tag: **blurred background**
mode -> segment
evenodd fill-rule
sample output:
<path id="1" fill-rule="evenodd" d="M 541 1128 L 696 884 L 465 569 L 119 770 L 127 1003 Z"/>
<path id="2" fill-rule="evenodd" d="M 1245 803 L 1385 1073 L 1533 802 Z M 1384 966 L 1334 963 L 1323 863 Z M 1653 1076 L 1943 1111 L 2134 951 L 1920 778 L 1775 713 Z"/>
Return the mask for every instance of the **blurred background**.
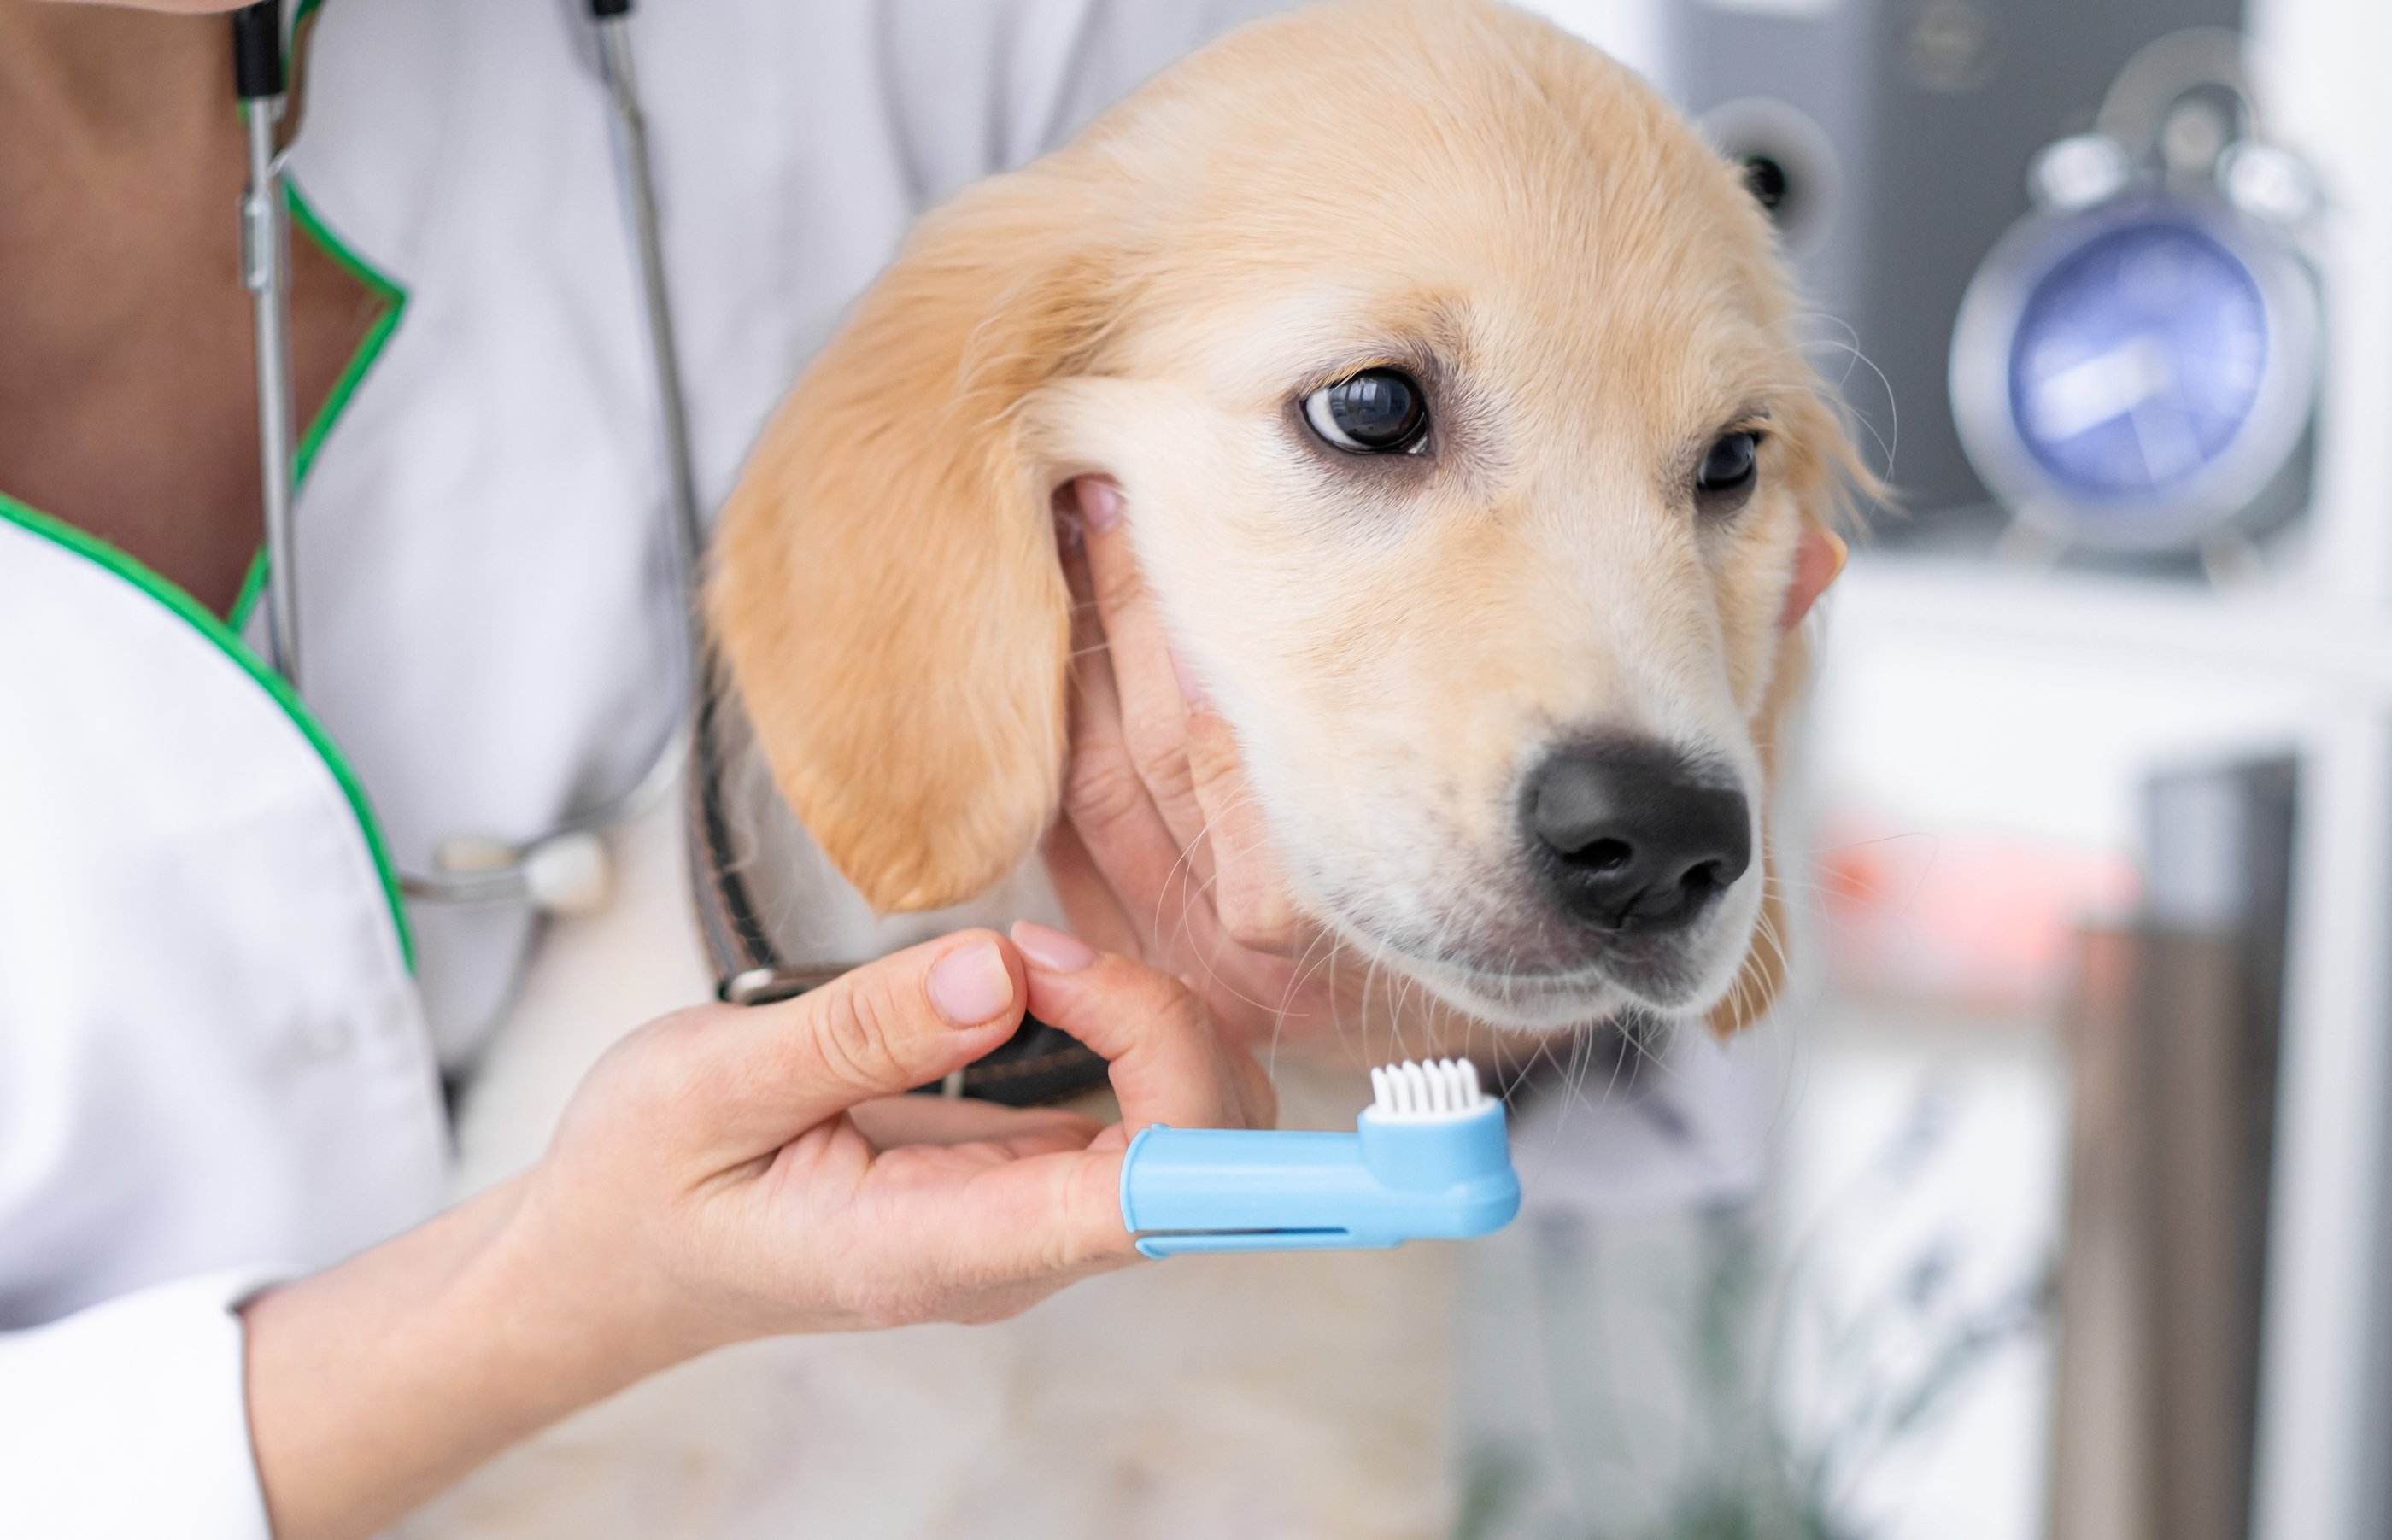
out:
<path id="1" fill-rule="evenodd" d="M 1534 6 L 1621 56 L 1701 120 L 1773 207 L 1813 306 L 1805 330 L 1897 507 L 1875 510 L 1825 623 L 1814 702 L 1781 843 L 1804 927 L 1801 972 L 1774 1025 L 1725 1047 L 1633 1045 L 1545 1092 L 1527 1219 L 1470 1256 L 1465 1536 L 1584 1540 L 2347 1540 L 2392 1534 L 2385 1119 L 2392 877 L 2392 207 L 2380 136 L 2392 130 L 2392 6 L 2367 0 L 1546 0 Z M 1658 1138 L 1702 1145 L 1703 1177 L 1577 1199 L 1566 1125 L 1572 1097 L 1639 1107 Z M 1726 1150 L 1688 1121 L 1723 1088 L 1761 1137 Z"/>

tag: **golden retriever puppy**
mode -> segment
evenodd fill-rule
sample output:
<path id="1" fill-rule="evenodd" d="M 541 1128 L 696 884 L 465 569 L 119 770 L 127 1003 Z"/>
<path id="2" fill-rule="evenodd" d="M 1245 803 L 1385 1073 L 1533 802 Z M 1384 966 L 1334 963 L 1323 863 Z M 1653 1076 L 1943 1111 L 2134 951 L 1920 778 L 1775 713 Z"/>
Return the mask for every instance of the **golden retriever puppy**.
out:
<path id="1" fill-rule="evenodd" d="M 1782 971 L 1765 841 L 1770 741 L 1800 671 L 1778 623 L 1806 526 L 1825 527 L 1850 450 L 1799 347 L 1769 225 L 1736 174 L 1634 75 L 1554 28 L 1495 6 L 1445 0 L 1351 0 L 1252 25 L 1181 63 L 1046 160 L 975 187 L 928 218 L 776 415 L 724 516 L 708 608 L 784 795 L 838 867 L 882 911 L 938 908 L 986 890 L 1032 854 L 1063 786 L 1069 603 L 1049 510 L 1059 485 L 1094 472 L 1120 483 L 1141 565 L 1185 660 L 1228 722 L 1297 902 L 1337 935 L 1482 1022 L 1540 1030 L 1594 1022 L 1631 1005 L 1735 1026 L 1766 1006 Z"/>
<path id="2" fill-rule="evenodd" d="M 1831 520 L 1852 456 L 1799 348 L 1769 226 L 1729 167 L 1632 73 L 1548 25 L 1480 0 L 1342 0 L 1250 26 L 1170 70 L 1049 159 L 974 188 L 930 217 L 797 387 L 759 445 L 721 531 L 708 609 L 783 794 L 850 882 L 816 912 L 888 914 L 967 901 L 1030 866 L 1064 787 L 1072 611 L 1050 503 L 1066 482 L 1099 472 L 1120 483 L 1137 556 L 1180 654 L 1234 731 L 1275 852 L 1314 920 L 1471 1018 L 1526 1032 L 1594 1022 L 1629 1007 L 1736 1026 L 1766 1006 L 1781 971 L 1766 835 L 1772 744 L 1802 671 L 1792 620 L 1832 572 Z M 1003 1326 L 763 1343 L 708 1357 L 576 1419 L 493 1467 L 410 1526 L 421 1535 L 792 1534 L 888 1537 L 1433 1536 L 1450 1533 L 1449 1248 L 1181 1259 L 1091 1281 Z M 596 1046 L 512 1026 L 464 1119 L 468 1170 L 503 1171 Z M 565 926 L 526 990 L 560 1025 L 593 1020 L 595 982 L 638 946 Z M 1346 1127 L 1368 1089 L 1352 1070 L 1281 1079 L 1290 1123 Z M 678 874 L 668 816 L 626 870 Z"/>

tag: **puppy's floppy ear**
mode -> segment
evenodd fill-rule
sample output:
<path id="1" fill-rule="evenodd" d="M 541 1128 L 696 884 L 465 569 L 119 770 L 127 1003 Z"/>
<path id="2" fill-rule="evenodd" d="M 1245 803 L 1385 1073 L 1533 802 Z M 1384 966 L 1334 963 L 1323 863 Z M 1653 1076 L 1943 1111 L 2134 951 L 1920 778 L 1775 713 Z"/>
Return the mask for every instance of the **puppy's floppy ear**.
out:
<path id="1" fill-rule="evenodd" d="M 1706 1018 L 1714 1033 L 1724 1038 L 1765 1016 L 1782 990 L 1788 970 L 1790 938 L 1784 893 L 1784 852 L 1774 835 L 1781 774 L 1800 705 L 1807 691 L 1811 664 L 1809 641 L 1801 623 L 1819 596 L 1841 571 L 1846 547 L 1836 526 L 1851 522 L 1850 501 L 1854 493 L 1878 498 L 1884 488 L 1859 457 L 1840 420 L 1816 395 L 1801 395 L 1785 424 L 1794 449 L 1788 464 L 1800 523 L 1789 584 L 1778 619 L 1778 646 L 1769 686 L 1750 728 L 1763 772 L 1762 899 L 1750 947 L 1733 988 Z"/>
<path id="2" fill-rule="evenodd" d="M 1055 550 L 1047 473 L 1020 443 L 1020 406 L 1045 382 L 1081 368 L 1114 310 L 1088 188 L 1050 162 L 980 185 L 928 217 L 782 405 L 754 449 L 722 517 L 707 598 L 708 622 L 785 797 L 837 866 L 880 912 L 940 908 L 990 887 L 1032 849 L 1057 803 L 1064 757 L 1069 598 Z"/>

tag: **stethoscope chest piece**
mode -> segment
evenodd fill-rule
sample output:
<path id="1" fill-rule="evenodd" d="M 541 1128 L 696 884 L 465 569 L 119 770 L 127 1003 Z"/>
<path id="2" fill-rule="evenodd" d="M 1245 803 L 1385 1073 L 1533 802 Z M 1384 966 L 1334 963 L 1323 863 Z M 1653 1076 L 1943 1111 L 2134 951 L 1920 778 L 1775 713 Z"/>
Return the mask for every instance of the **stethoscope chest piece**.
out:
<path id="1" fill-rule="evenodd" d="M 303 695 L 298 588 L 302 567 L 294 528 L 296 397 L 291 339 L 289 234 L 280 136 L 290 74 L 282 0 L 254 0 L 231 18 L 235 89 L 246 115 L 250 170 L 240 207 L 243 281 L 254 296 L 264 524 L 268 554 L 266 599 L 267 653 L 273 668 Z M 638 94 L 629 24 L 632 0 L 584 0 L 608 102 L 627 221 L 641 279 L 643 309 L 667 464 L 665 549 L 680 609 L 687 615 L 703 538 L 644 118 Z M 428 870 L 402 872 L 401 887 L 410 900 L 426 903 L 526 906 L 549 915 L 584 915 L 604 909 L 615 892 L 613 860 L 603 832 L 656 803 L 673 786 L 684 757 L 686 731 L 676 731 L 663 745 L 645 777 L 631 788 L 531 838 L 509 840 L 461 834 L 438 841 Z M 704 666 L 696 636 L 687 635 L 679 669 L 693 693 L 704 690 Z"/>

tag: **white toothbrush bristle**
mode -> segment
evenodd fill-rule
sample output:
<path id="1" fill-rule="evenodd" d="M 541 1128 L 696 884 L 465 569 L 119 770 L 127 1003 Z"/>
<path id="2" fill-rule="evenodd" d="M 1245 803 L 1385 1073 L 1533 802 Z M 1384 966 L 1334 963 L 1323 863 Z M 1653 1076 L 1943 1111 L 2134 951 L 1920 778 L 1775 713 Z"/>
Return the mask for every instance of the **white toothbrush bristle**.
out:
<path id="1" fill-rule="evenodd" d="M 1372 1068 L 1370 1072 L 1374 1094 L 1374 1110 L 1382 1117 L 1425 1119 L 1461 1117 L 1475 1111 L 1487 1101 L 1476 1068 L 1467 1058 L 1420 1062 L 1408 1060 L 1394 1066 Z"/>

